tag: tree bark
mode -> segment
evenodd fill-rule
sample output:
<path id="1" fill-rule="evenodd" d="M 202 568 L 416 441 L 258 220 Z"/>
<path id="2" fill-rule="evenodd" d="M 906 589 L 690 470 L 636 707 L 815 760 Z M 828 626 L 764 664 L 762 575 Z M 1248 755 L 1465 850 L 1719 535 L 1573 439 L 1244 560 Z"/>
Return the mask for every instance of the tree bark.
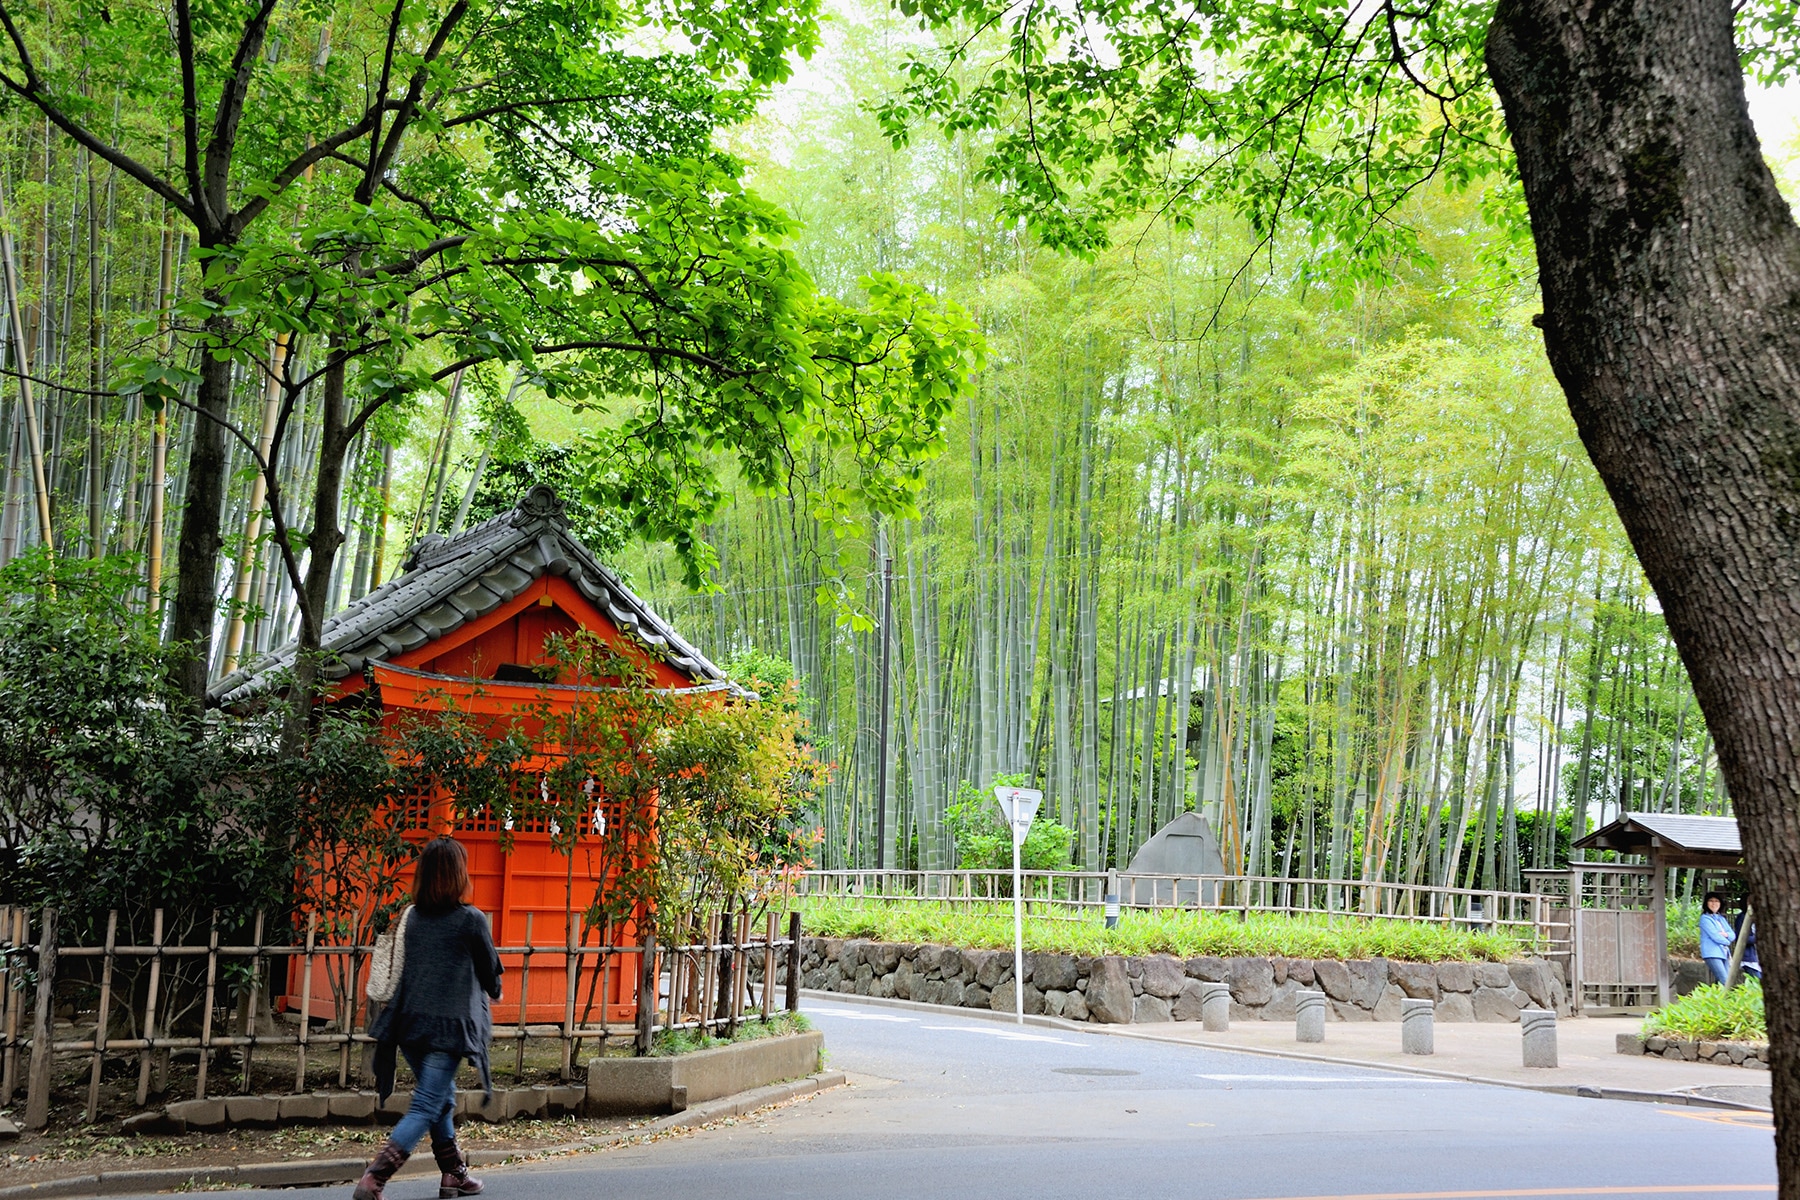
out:
<path id="1" fill-rule="evenodd" d="M 1582 435 L 1661 603 L 1713 735 L 1740 821 L 1752 896 L 1761 921 L 1781 1196 L 1800 1200 L 1800 419 L 1800 233 L 1765 164 L 1747 109 L 1729 0 L 1632 0 L 1610 5 L 1550 0 L 1500 0 L 1490 31 L 1487 65 L 1505 106 L 1537 243 L 1547 351 Z"/>
<path id="2" fill-rule="evenodd" d="M 170 640 L 184 650 L 178 660 L 176 684 L 196 717 L 204 708 L 211 656 L 212 627 L 217 603 L 215 571 L 221 546 L 220 526 L 224 502 L 227 465 L 224 422 L 228 420 L 232 370 L 230 360 L 203 353 L 195 402 L 197 411 L 191 437 L 184 510 L 178 544 L 178 577 L 172 606 Z M 227 343 L 233 330 L 230 317 L 214 316 L 207 321 L 208 340 Z M 213 300 L 223 305 L 223 297 L 209 296 Z"/>
<path id="3" fill-rule="evenodd" d="M 344 407 L 346 365 L 338 360 L 324 374 L 320 394 L 321 433 L 314 493 L 313 525 L 307 540 L 310 555 L 299 599 L 300 624 L 288 712 L 283 731 L 282 748 L 287 755 L 304 751 L 311 723 L 320 663 L 320 646 L 336 558 L 345 538 L 339 522 L 344 467 L 351 439 L 346 433 Z M 335 340 L 328 351 L 335 360 L 341 347 Z"/>

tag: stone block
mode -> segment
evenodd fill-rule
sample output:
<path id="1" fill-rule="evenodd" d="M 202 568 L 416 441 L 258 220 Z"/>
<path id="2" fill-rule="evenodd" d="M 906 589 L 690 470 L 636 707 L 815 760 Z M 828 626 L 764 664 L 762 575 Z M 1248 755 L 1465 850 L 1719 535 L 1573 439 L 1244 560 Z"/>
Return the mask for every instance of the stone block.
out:
<path id="1" fill-rule="evenodd" d="M 916 984 L 923 981 L 912 960 L 902 959 L 892 976 L 890 986 L 892 995 L 901 999 L 910 1000 L 915 999 L 914 990 Z"/>
<path id="2" fill-rule="evenodd" d="M 976 984 L 968 984 L 963 988 L 961 1006 L 973 1008 L 990 1008 L 990 1002 L 991 994 L 989 990 Z"/>
<path id="3" fill-rule="evenodd" d="M 1769 1071 L 1769 1065 L 1766 1061 L 1756 1058 L 1746 1058 L 1742 1065 L 1743 1068 L 1755 1071 Z"/>
<path id="4" fill-rule="evenodd" d="M 1202 1016 L 1202 985 L 1198 980 L 1189 979 L 1184 984 L 1182 989 L 1171 1008 L 1173 1019 L 1177 1021 L 1199 1021 Z"/>
<path id="5" fill-rule="evenodd" d="M 901 946 L 896 943 L 887 943 L 872 943 L 865 948 L 864 953 L 865 960 L 871 965 L 876 975 L 890 974 L 896 970 L 901 960 Z"/>
<path id="6" fill-rule="evenodd" d="M 1740 1065 L 1744 1063 L 1747 1057 L 1746 1047 L 1738 1043 L 1732 1043 L 1727 1045 L 1727 1055 L 1730 1062 L 1734 1065 Z"/>
<path id="7" fill-rule="evenodd" d="M 991 990 L 1001 982 L 1012 977 L 1013 962 L 1011 953 L 989 951 L 985 952 L 975 972 L 975 980 L 980 986 Z"/>
<path id="8" fill-rule="evenodd" d="M 961 1007 L 966 986 L 960 979 L 952 979 L 941 982 L 941 991 L 937 1003 L 951 1007 Z"/>
<path id="9" fill-rule="evenodd" d="M 1318 960 L 1314 962 L 1315 976 L 1320 989 L 1333 1001 L 1351 1002 L 1354 992 L 1354 986 L 1351 974 L 1343 962 L 1333 960 Z"/>
<path id="10" fill-rule="evenodd" d="M 1073 957 L 1066 955 L 1045 953 L 1033 956 L 1031 968 L 1031 982 L 1046 993 L 1053 989 L 1066 992 L 1074 989 L 1078 979 L 1077 967 Z"/>
<path id="11" fill-rule="evenodd" d="M 1225 959 L 1215 956 L 1199 956 L 1185 960 L 1185 973 L 1192 978 L 1208 982 L 1222 982 L 1228 980 L 1230 969 L 1229 963 Z"/>
<path id="12" fill-rule="evenodd" d="M 867 989 L 867 994 L 885 998 L 893 998 L 895 994 L 895 974 L 876 976 Z"/>
<path id="13" fill-rule="evenodd" d="M 1047 1015 L 1058 1017 L 1063 1017 L 1070 992 L 1056 989 L 1052 989 L 1043 993 L 1044 1010 Z"/>
<path id="14" fill-rule="evenodd" d="M 1166 1000 L 1178 996 L 1186 979 L 1183 963 L 1179 960 L 1165 955 L 1158 955 L 1142 959 L 1142 983 L 1143 993 Z"/>
<path id="15" fill-rule="evenodd" d="M 504 1119 L 537 1118 L 547 1115 L 549 1107 L 549 1087 L 541 1085 L 529 1087 L 515 1087 L 505 1091 L 503 1100 Z"/>
<path id="16" fill-rule="evenodd" d="M 1274 984 L 1278 988 L 1287 981 L 1287 959 L 1276 957 L 1269 960 L 1273 974 Z"/>
<path id="17" fill-rule="evenodd" d="M 1163 997 L 1147 993 L 1135 999 L 1132 1021 L 1136 1023 L 1162 1023 L 1173 1020 L 1169 1003 Z"/>
<path id="18" fill-rule="evenodd" d="M 1295 1014 L 1295 998 L 1302 989 L 1302 985 L 1296 980 L 1290 978 L 1275 988 L 1274 997 L 1255 1014 L 1258 1020 L 1283 1021 L 1293 1019 Z"/>
<path id="19" fill-rule="evenodd" d="M 1408 998 L 1436 1000 L 1439 994 L 1436 971 L 1431 964 L 1390 961 L 1388 965 L 1390 981 L 1401 989 Z"/>
<path id="20" fill-rule="evenodd" d="M 385 1119 L 390 1123 L 397 1120 L 410 1108 L 411 1091 L 395 1090 L 383 1101 L 379 1102 L 376 1111 L 377 1117 Z"/>
<path id="21" fill-rule="evenodd" d="M 1401 1032 L 1401 1046 L 1403 1053 L 1415 1055 L 1434 1055 L 1434 1028 L 1435 1002 L 1425 998 L 1407 998 L 1399 1001 Z"/>
<path id="22" fill-rule="evenodd" d="M 1505 991 L 1483 986 L 1477 988 L 1472 997 L 1475 1020 L 1493 1022 L 1511 1022 L 1517 1020 L 1521 1006 Z"/>
<path id="23" fill-rule="evenodd" d="M 1200 984 L 1201 990 L 1201 1016 L 1203 1029 L 1209 1032 L 1226 1032 L 1229 1027 L 1231 995 L 1231 987 L 1228 983 L 1204 982 Z"/>
<path id="24" fill-rule="evenodd" d="M 170 1116 L 166 1110 L 154 1110 L 128 1116 L 121 1124 L 121 1133 L 132 1136 L 180 1136 L 186 1134 L 188 1127 L 186 1120 Z M 12 1131 L 9 1137 L 0 1129 L 0 1140 L 11 1140 L 19 1136 L 18 1126 L 9 1120 L 5 1123 L 10 1126 Z"/>
<path id="25" fill-rule="evenodd" d="M 1338 1019 L 1347 1022 L 1372 1022 L 1373 1016 L 1369 1010 L 1364 1009 L 1350 1001 L 1331 999 L 1330 1004 L 1330 1011 L 1336 1015 Z"/>
<path id="26" fill-rule="evenodd" d="M 1435 974 L 1441 992 L 1458 993 L 1471 993 L 1475 985 L 1474 964 L 1459 962 L 1444 962 L 1435 965 Z"/>
<path id="27" fill-rule="evenodd" d="M 1141 982 L 1143 971 L 1143 961 L 1135 956 L 1123 959 L 1128 977 L 1135 981 Z"/>
<path id="28" fill-rule="evenodd" d="M 1441 996 L 1436 1003 L 1435 1020 L 1446 1023 L 1473 1023 L 1476 1018 L 1470 997 L 1464 994 L 1452 992 Z"/>
<path id="29" fill-rule="evenodd" d="M 230 1125 L 248 1127 L 274 1127 L 280 1123 L 280 1105 L 278 1096 L 233 1096 L 225 1099 L 226 1115 Z"/>
<path id="30" fill-rule="evenodd" d="M 958 949 L 945 947 L 940 949 L 938 953 L 937 969 L 942 978 L 947 981 L 961 977 L 966 971 L 965 961 L 962 954 Z"/>
<path id="31" fill-rule="evenodd" d="M 278 1103 L 278 1120 L 283 1126 L 301 1123 L 316 1123 L 328 1120 L 330 1116 L 330 1096 L 323 1092 L 279 1097 Z"/>
<path id="32" fill-rule="evenodd" d="M 841 952 L 845 939 L 827 938 L 821 938 L 812 941 L 817 955 L 817 960 L 820 964 L 830 961 L 835 961 Z"/>
<path id="33" fill-rule="evenodd" d="M 1324 1041 L 1327 998 L 1322 991 L 1302 990 L 1295 994 L 1295 1013 L 1296 1041 L 1302 1043 L 1320 1043 Z"/>
<path id="34" fill-rule="evenodd" d="M 1522 1061 L 1526 1068 L 1553 1068 L 1557 1067 L 1557 1018 L 1554 1011 L 1540 1008 L 1525 1008 L 1519 1014 L 1522 1042 Z"/>
<path id="35" fill-rule="evenodd" d="M 1284 961 L 1287 978 L 1305 986 L 1312 986 L 1316 980 L 1314 961 L 1307 959 L 1289 959 Z"/>
<path id="36" fill-rule="evenodd" d="M 1083 992 L 1077 991 L 1068 993 L 1063 1015 L 1066 1019 L 1079 1022 L 1087 1022 L 1090 1018 L 1089 1009 Z"/>
<path id="37" fill-rule="evenodd" d="M 1720 1052 L 1720 1043 L 1708 1040 L 1703 1040 L 1698 1043 L 1698 1054 L 1701 1059 L 1710 1061 Z"/>
<path id="38" fill-rule="evenodd" d="M 1506 964 L 1508 973 L 1514 986 L 1524 993 L 1536 1007 L 1554 1010 L 1557 1006 L 1555 981 L 1546 964 L 1538 960 L 1528 960 Z"/>
<path id="39" fill-rule="evenodd" d="M 847 973 L 853 973 L 863 963 L 862 952 L 867 943 L 865 939 L 846 939 L 840 946 L 836 957 L 841 969 Z"/>
<path id="40" fill-rule="evenodd" d="M 581 1113 L 586 1097 L 586 1087 L 581 1085 L 562 1085 L 548 1087 L 547 1104 L 548 1115 L 559 1116 Z"/>
<path id="41" fill-rule="evenodd" d="M 989 998 L 989 1006 L 994 1012 L 1015 1013 L 1015 984 L 1010 978 L 993 988 Z M 1027 982 L 1024 992 L 1024 1013 L 1032 1015 L 1040 1015 L 1044 1012 L 1043 993 Z"/>
<path id="42" fill-rule="evenodd" d="M 1258 1008 L 1267 1004 L 1273 997 L 1275 987 L 1272 967 L 1266 958 L 1232 958 L 1230 962 L 1229 986 L 1232 999 L 1247 1007 Z"/>
<path id="43" fill-rule="evenodd" d="M 1378 1022 L 1391 1022 L 1403 1019 L 1403 1004 L 1409 1002 L 1404 993 L 1397 985 L 1390 983 L 1385 986 L 1384 992 L 1373 1008 L 1373 1019 Z M 1415 1002 L 1431 1006 L 1434 1002 L 1428 999 L 1420 999 Z"/>
<path id="44" fill-rule="evenodd" d="M 1473 964 L 1476 986 L 1498 989 L 1503 989 L 1512 986 L 1512 979 L 1506 964 L 1483 962 Z"/>
<path id="45" fill-rule="evenodd" d="M 855 985 L 854 989 L 857 994 L 870 994 L 870 987 L 875 977 L 875 971 L 869 963 L 865 962 L 857 966 L 854 981 Z"/>
<path id="46" fill-rule="evenodd" d="M 1144 992 L 1143 981 L 1141 973 L 1130 978 L 1130 983 L 1134 996 L 1141 996 Z"/>
<path id="47" fill-rule="evenodd" d="M 1621 1033 L 1616 1035 L 1615 1040 L 1616 1053 L 1634 1056 L 1640 1056 L 1644 1054 L 1645 1046 L 1645 1040 L 1639 1035 L 1628 1033 Z"/>
<path id="48" fill-rule="evenodd" d="M 1668 1046 L 1668 1040 L 1659 1036 L 1651 1036 L 1645 1040 L 1645 1049 L 1648 1054 L 1661 1055 Z"/>
<path id="49" fill-rule="evenodd" d="M 1373 1012 L 1389 985 L 1388 961 L 1384 959 L 1350 961 L 1346 965 L 1353 981 L 1353 994 L 1351 998 L 1358 1006 Z"/>
<path id="50" fill-rule="evenodd" d="M 1114 957 L 1106 957 L 1095 961 L 1090 972 L 1086 994 L 1086 1004 L 1094 1020 L 1104 1023 L 1126 1024 L 1131 1022 L 1134 1010 L 1134 1000 L 1124 960 Z"/>

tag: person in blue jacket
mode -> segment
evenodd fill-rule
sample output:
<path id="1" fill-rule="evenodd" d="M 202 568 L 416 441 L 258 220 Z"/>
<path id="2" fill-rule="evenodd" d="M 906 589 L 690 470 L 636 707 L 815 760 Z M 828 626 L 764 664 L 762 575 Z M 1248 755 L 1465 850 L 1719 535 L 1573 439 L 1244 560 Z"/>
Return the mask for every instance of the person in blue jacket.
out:
<path id="1" fill-rule="evenodd" d="M 1699 922 L 1701 956 L 1712 973 L 1715 983 L 1726 984 L 1734 934 L 1731 919 L 1725 914 L 1723 898 L 1718 892 L 1710 892 L 1705 895 Z"/>

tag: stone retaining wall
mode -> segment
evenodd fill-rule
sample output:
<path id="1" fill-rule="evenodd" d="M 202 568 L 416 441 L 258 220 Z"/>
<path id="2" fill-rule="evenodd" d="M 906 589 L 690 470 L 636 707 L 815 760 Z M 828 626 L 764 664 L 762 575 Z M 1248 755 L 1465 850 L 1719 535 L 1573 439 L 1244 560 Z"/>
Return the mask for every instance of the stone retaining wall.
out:
<path id="1" fill-rule="evenodd" d="M 1025 1011 L 1080 1021 L 1123 1023 L 1200 1020 L 1201 981 L 1230 983 L 1232 1020 L 1293 1020 L 1296 993 L 1303 989 L 1326 993 L 1328 1019 L 1344 1021 L 1399 1021 L 1402 998 L 1432 999 L 1439 1022 L 1517 1022 L 1520 1008 L 1541 1007 L 1571 1013 L 1561 965 L 1535 959 L 1506 963 L 1412 963 L 1381 959 L 1352 961 L 1270 958 L 1081 957 L 1047 952 L 1025 955 Z M 815 937 L 804 939 L 801 983 L 807 988 L 1007 1012 L 1014 1011 L 1012 952 Z M 785 963 L 777 980 L 785 982 Z"/>
<path id="2" fill-rule="evenodd" d="M 1765 1043 L 1714 1041 L 1696 1041 L 1673 1037 L 1618 1034 L 1616 1044 L 1618 1053 L 1635 1056 L 1642 1055 L 1689 1061 L 1702 1061 L 1763 1071 L 1769 1070 L 1769 1046 Z"/>

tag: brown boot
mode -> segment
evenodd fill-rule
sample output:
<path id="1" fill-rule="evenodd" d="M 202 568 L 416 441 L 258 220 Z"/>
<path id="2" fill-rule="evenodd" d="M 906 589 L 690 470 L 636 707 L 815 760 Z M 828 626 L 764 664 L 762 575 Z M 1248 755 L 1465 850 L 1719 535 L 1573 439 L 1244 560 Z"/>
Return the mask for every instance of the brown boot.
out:
<path id="1" fill-rule="evenodd" d="M 382 1145 L 355 1188 L 352 1200 L 383 1200 L 383 1190 L 386 1183 L 411 1155 L 390 1137 Z"/>
<path id="2" fill-rule="evenodd" d="M 455 1140 L 441 1141 L 434 1139 L 432 1145 L 434 1157 L 441 1173 L 439 1196 L 440 1200 L 448 1200 L 480 1194 L 483 1190 L 482 1182 L 468 1174 L 467 1164 Z"/>

